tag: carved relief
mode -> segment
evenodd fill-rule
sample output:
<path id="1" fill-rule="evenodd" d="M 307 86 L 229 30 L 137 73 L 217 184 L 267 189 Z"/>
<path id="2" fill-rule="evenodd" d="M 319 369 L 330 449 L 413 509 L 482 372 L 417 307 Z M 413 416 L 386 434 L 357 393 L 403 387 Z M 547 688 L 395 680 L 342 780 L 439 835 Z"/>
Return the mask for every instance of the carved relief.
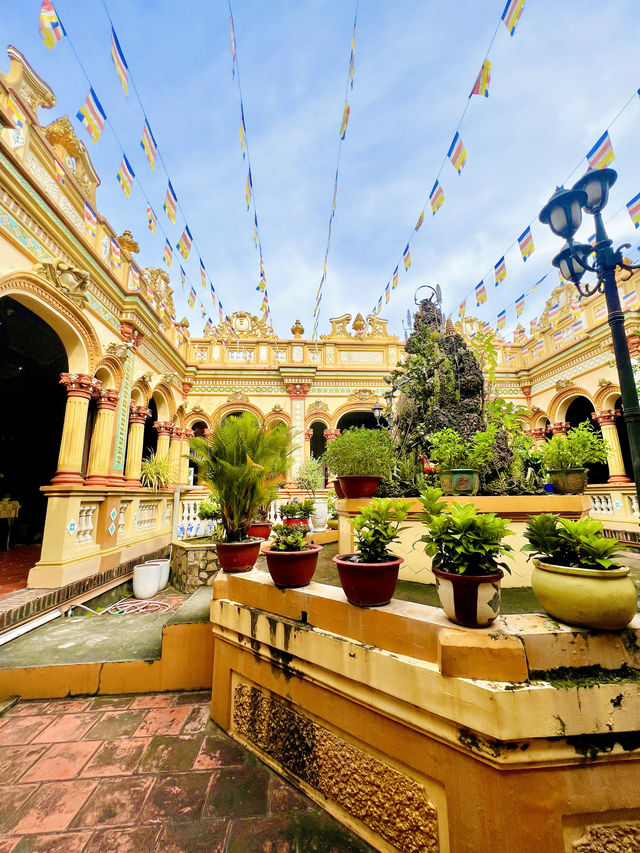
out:
<path id="1" fill-rule="evenodd" d="M 588 826 L 582 837 L 573 843 L 572 850 L 576 853 L 623 853 L 636 853 L 640 848 L 640 824 L 615 824 Z"/>
<path id="2" fill-rule="evenodd" d="M 320 335 L 321 339 L 325 339 L 339 337 L 351 337 L 351 335 L 347 328 L 352 316 L 351 314 L 344 314 L 337 318 L 330 318 L 331 329 L 329 335 Z"/>
<path id="3" fill-rule="evenodd" d="M 121 248 L 130 253 L 139 253 L 139 245 L 134 239 L 130 230 L 127 229 L 116 239 Z"/>
<path id="4" fill-rule="evenodd" d="M 307 406 L 307 410 L 309 413 L 314 412 L 318 412 L 329 413 L 329 408 L 327 403 L 321 400 L 317 400 Z"/>
<path id="5" fill-rule="evenodd" d="M 248 338 L 253 339 L 264 338 L 268 338 L 272 336 L 264 320 L 256 316 L 244 311 L 238 311 L 229 316 L 229 324 L 219 324 L 206 333 L 206 336 L 215 337 L 216 339 L 228 337 L 229 333 L 229 327 L 238 338 Z"/>
<path id="6" fill-rule="evenodd" d="M 371 389 L 359 389 L 349 395 L 348 400 L 351 401 L 362 401 L 360 402 L 371 400 L 375 401 L 378 399 L 378 395 L 374 393 Z"/>
<path id="7" fill-rule="evenodd" d="M 550 296 L 545 303 L 544 309 L 540 317 L 541 327 L 543 329 L 549 325 L 549 309 L 556 304 L 559 304 L 560 314 L 559 319 L 567 313 L 571 303 L 575 301 L 577 295 L 575 286 L 568 282 L 559 285 L 553 289 Z"/>
<path id="8" fill-rule="evenodd" d="M 562 390 L 568 387 L 572 384 L 571 380 L 564 378 L 559 378 L 555 384 L 555 389 L 558 391 Z"/>
<path id="9" fill-rule="evenodd" d="M 69 118 L 65 115 L 55 120 L 44 129 L 45 137 L 54 148 L 59 158 L 73 175 L 80 186 L 81 190 L 91 203 L 95 204 L 95 192 L 99 179 L 86 148 L 76 135 Z"/>
<path id="10" fill-rule="evenodd" d="M 88 300 L 86 293 L 89 280 L 89 273 L 73 266 L 58 258 L 54 263 L 48 262 L 34 265 L 33 270 L 36 274 L 45 278 L 74 302 L 79 308 L 84 308 Z"/>
<path id="11" fill-rule="evenodd" d="M 174 372 L 167 372 L 162 375 L 162 381 L 169 385 L 173 384 L 177 384 L 179 379 L 178 375 Z"/>
<path id="12" fill-rule="evenodd" d="M 360 338 L 363 337 L 366 326 L 367 325 L 361 313 L 359 311 L 352 324 L 352 328 L 354 332 L 356 337 Z"/>
<path id="13" fill-rule="evenodd" d="M 151 292 L 154 295 L 156 302 L 162 301 L 164 303 L 166 315 L 169 316 L 175 314 L 175 308 L 173 300 L 173 291 L 169 284 L 170 279 L 168 274 L 164 269 L 147 267 L 143 269 L 142 274 L 143 279 L 147 288 L 147 292 Z"/>
<path id="14" fill-rule="evenodd" d="M 227 397 L 228 402 L 238 402 L 249 403 L 249 397 L 241 391 L 235 391 L 230 394 L 228 398 Z"/>
<path id="15" fill-rule="evenodd" d="M 113 342 L 108 345 L 106 350 L 108 354 L 116 356 L 120 361 L 124 362 L 126 359 L 130 350 L 130 346 L 125 343 L 113 343 Z"/>
<path id="16" fill-rule="evenodd" d="M 388 332 L 387 327 L 388 320 L 379 318 L 374 314 L 369 314 L 367 317 L 368 330 L 366 336 L 369 337 L 382 337 L 386 338 L 390 336 Z M 391 336 L 396 339 L 397 339 L 397 336 Z"/>

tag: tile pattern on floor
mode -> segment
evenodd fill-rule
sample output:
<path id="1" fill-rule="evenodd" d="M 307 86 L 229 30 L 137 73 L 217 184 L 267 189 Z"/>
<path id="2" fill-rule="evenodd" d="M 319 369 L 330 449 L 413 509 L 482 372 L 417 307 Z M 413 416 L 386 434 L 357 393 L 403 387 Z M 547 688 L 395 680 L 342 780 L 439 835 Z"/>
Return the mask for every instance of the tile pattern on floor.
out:
<path id="1" fill-rule="evenodd" d="M 369 853 L 370 848 L 208 720 L 209 694 L 201 692 L 126 696 L 108 696 L 17 703 L 0 721 L 0 853 L 143 853 L 312 853 Z"/>

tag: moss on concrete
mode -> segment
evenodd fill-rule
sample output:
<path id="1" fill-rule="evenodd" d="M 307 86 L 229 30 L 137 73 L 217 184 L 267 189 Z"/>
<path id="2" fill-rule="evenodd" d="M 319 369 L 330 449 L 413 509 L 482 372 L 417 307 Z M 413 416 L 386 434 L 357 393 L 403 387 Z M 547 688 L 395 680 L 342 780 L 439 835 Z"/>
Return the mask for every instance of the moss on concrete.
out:
<path id="1" fill-rule="evenodd" d="M 589 688 L 604 684 L 632 682 L 640 682 L 640 669 L 633 668 L 624 663 L 619 669 L 612 670 L 603 668 L 599 665 L 575 668 L 569 667 L 561 667 L 547 671 L 535 670 L 530 673 L 530 681 L 545 681 L 560 689 L 566 689 L 578 687 L 583 688 Z"/>

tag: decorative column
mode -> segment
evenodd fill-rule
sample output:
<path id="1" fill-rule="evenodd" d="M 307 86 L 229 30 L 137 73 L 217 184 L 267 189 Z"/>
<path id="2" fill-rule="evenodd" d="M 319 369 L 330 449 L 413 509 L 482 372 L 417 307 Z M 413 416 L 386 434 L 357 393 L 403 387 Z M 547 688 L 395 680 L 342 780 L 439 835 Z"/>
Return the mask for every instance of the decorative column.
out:
<path id="1" fill-rule="evenodd" d="M 550 424 L 546 430 L 553 435 L 559 435 L 566 436 L 567 433 L 571 426 L 569 422 L 557 422 L 559 423 Z"/>
<path id="2" fill-rule="evenodd" d="M 130 406 L 129 429 L 125 473 L 125 485 L 136 488 L 141 486 L 140 479 L 142 455 L 143 450 L 144 428 L 145 421 L 153 413 L 145 406 Z"/>
<path id="3" fill-rule="evenodd" d="M 180 465 L 180 475 L 179 482 L 182 484 L 188 484 L 189 480 L 189 460 L 188 456 L 189 448 L 189 439 L 195 435 L 194 431 L 188 428 L 184 428 L 181 430 L 182 434 L 181 448 Z"/>
<path id="4" fill-rule="evenodd" d="M 170 422 L 162 422 L 156 421 L 153 425 L 158 434 L 156 452 L 157 458 L 168 458 L 170 449 L 170 439 L 173 429 L 173 424 Z"/>
<path id="5" fill-rule="evenodd" d="M 341 431 L 338 429 L 326 429 L 323 434 L 328 443 L 336 439 L 340 435 Z"/>
<path id="6" fill-rule="evenodd" d="M 97 413 L 94 423 L 90 449 L 86 482 L 87 485 L 104 486 L 110 484 L 110 465 L 115 413 L 119 399 L 119 393 L 113 389 L 101 391 L 97 400 Z"/>
<path id="7" fill-rule="evenodd" d="M 609 474 L 608 483 L 613 484 L 623 484 L 631 482 L 626 475 L 617 429 L 615 423 L 616 418 L 621 414 L 619 410 L 604 410 L 591 413 L 591 418 L 600 425 L 603 437 L 607 442 L 607 462 L 609 469 Z"/>
<path id="8" fill-rule="evenodd" d="M 305 439 L 304 448 L 304 456 L 305 460 L 311 459 L 311 441 L 313 434 L 313 429 L 305 429 L 304 435 Z"/>
<path id="9" fill-rule="evenodd" d="M 100 391 L 101 382 L 88 374 L 79 374 L 61 373 L 60 383 L 67 388 L 67 401 L 59 454 L 58 465 L 56 474 L 52 480 L 52 484 L 83 484 L 82 467 L 89 401 L 96 394 Z"/>
<path id="10" fill-rule="evenodd" d="M 177 483 L 180 481 L 182 444 L 182 434 L 183 430 L 179 427 L 174 427 L 170 436 L 169 461 L 171 475 L 173 483 Z"/>
<path id="11" fill-rule="evenodd" d="M 545 439 L 545 428 L 541 428 L 525 429 L 524 433 L 531 437 L 534 443 L 534 448 L 537 449 L 544 443 Z"/>
<path id="12" fill-rule="evenodd" d="M 286 385 L 286 390 L 291 400 L 291 408 L 293 439 L 293 451 L 290 457 L 291 463 L 290 479 L 293 471 L 297 469 L 304 461 L 305 457 L 305 450 L 304 439 L 305 401 L 310 389 L 310 384 L 304 383 L 291 383 Z"/>

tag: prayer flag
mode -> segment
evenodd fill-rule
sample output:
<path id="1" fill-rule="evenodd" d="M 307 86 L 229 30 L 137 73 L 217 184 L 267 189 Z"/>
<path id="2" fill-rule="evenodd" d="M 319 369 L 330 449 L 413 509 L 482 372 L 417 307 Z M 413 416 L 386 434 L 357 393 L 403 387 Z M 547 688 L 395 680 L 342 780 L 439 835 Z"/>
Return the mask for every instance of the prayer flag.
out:
<path id="1" fill-rule="evenodd" d="M 439 208 L 444 202 L 444 194 L 441 186 L 437 180 L 436 180 L 429 196 L 433 216 Z"/>
<path id="2" fill-rule="evenodd" d="M 210 317 L 207 317 L 207 321 L 204 327 L 204 334 L 208 334 L 211 331 L 212 327 L 212 321 Z"/>
<path id="3" fill-rule="evenodd" d="M 375 310 L 376 311 L 376 315 L 379 315 L 382 309 L 382 296 L 380 296 Z"/>
<path id="4" fill-rule="evenodd" d="M 553 327 L 558 320 L 560 315 L 560 307 L 558 302 L 549 308 L 548 313 L 548 320 Z"/>
<path id="5" fill-rule="evenodd" d="M 399 277 L 398 270 L 398 266 L 395 267 L 392 277 L 392 289 L 394 290 L 397 288 L 398 284 Z"/>
<path id="6" fill-rule="evenodd" d="M 63 26 L 50 0 L 43 0 L 40 13 L 39 26 L 39 32 L 47 49 L 53 48 L 66 34 Z"/>
<path id="7" fill-rule="evenodd" d="M 90 91 L 86 99 L 84 104 L 78 112 L 77 117 L 85 127 L 93 142 L 97 142 L 104 128 L 106 120 L 106 115 L 92 87 Z"/>
<path id="8" fill-rule="evenodd" d="M 206 291 L 206 272 L 205 267 L 201 259 L 199 259 L 199 265 L 200 269 L 201 281 L 203 287 Z"/>
<path id="9" fill-rule="evenodd" d="M 530 321 L 530 335 L 532 336 L 539 335 L 541 330 L 539 320 L 536 318 Z"/>
<path id="10" fill-rule="evenodd" d="M 417 232 L 420 228 L 422 225 L 424 221 L 424 210 L 422 210 L 418 219 L 415 226 L 414 230 Z"/>
<path id="11" fill-rule="evenodd" d="M 589 167 L 593 169 L 599 169 L 607 167 L 615 159 L 608 131 L 606 131 L 595 144 L 592 149 L 588 152 L 587 157 Z"/>
<path id="12" fill-rule="evenodd" d="M 467 154 L 458 132 L 456 132 L 447 155 L 451 161 L 459 175 L 466 164 Z"/>
<path id="13" fill-rule="evenodd" d="M 488 59 L 485 59 L 479 72 L 473 88 L 469 96 L 470 99 L 474 95 L 480 95 L 488 98 L 489 94 L 488 90 L 490 81 L 491 63 Z"/>
<path id="14" fill-rule="evenodd" d="M 605 304 L 598 306 L 595 310 L 594 314 L 596 321 L 600 321 L 605 318 L 607 314 L 607 309 Z"/>
<path id="15" fill-rule="evenodd" d="M 522 343 L 525 337 L 524 330 L 520 325 L 515 329 L 514 334 L 514 343 Z"/>
<path id="16" fill-rule="evenodd" d="M 212 283 L 210 283 L 210 290 L 212 299 L 213 307 L 215 308 L 217 300 L 215 289 Z"/>
<path id="17" fill-rule="evenodd" d="M 525 295 L 523 294 L 515 300 L 515 304 L 516 310 L 516 315 L 519 316 L 523 313 L 525 305 Z"/>
<path id="18" fill-rule="evenodd" d="M 84 215 L 85 227 L 90 236 L 94 238 L 97 236 L 97 218 L 96 214 L 86 200 L 84 202 Z"/>
<path id="19" fill-rule="evenodd" d="M 177 245 L 177 247 L 185 260 L 187 259 L 191 248 L 192 242 L 192 236 L 187 225 L 185 223 L 185 228 L 181 237 Z"/>
<path id="20" fill-rule="evenodd" d="M 65 185 L 65 172 L 62 166 L 57 159 L 54 158 L 56 174 L 56 179 L 61 185 Z"/>
<path id="21" fill-rule="evenodd" d="M 505 260 L 504 256 L 494 265 L 495 279 L 495 287 L 506 278 L 506 269 Z"/>
<path id="22" fill-rule="evenodd" d="M 158 312 L 162 320 L 166 319 L 165 318 L 165 306 L 163 301 L 159 301 L 158 306 Z"/>
<path id="23" fill-rule="evenodd" d="M 459 316 L 461 319 L 464 318 L 466 311 L 466 299 L 460 303 L 459 308 Z"/>
<path id="24" fill-rule="evenodd" d="M 111 236 L 110 241 L 110 256 L 113 266 L 117 267 L 121 267 L 121 254 L 120 247 L 116 241 Z"/>
<path id="25" fill-rule="evenodd" d="M 560 345 L 563 339 L 564 335 L 563 331 L 558 329 L 553 332 L 553 341 L 557 349 Z"/>
<path id="26" fill-rule="evenodd" d="M 7 111 L 18 128 L 23 128 L 26 123 L 26 115 L 18 105 L 10 93 L 8 94 L 6 109 Z"/>
<path id="27" fill-rule="evenodd" d="M 144 152 L 152 169 L 155 170 L 155 161 L 157 144 L 154 138 L 148 121 L 145 116 L 145 121 L 140 145 Z"/>
<path id="28" fill-rule="evenodd" d="M 258 230 L 257 215 L 254 210 L 254 216 L 253 237 L 254 245 L 257 250 L 258 247 Z M 326 259 L 325 262 L 326 265 Z"/>
<path id="29" fill-rule="evenodd" d="M 628 202 L 626 206 L 630 216 L 635 228 L 640 228 L 640 192 L 632 200 Z"/>
<path id="30" fill-rule="evenodd" d="M 244 117 L 243 106 L 241 101 L 241 121 L 239 129 L 239 134 L 242 152 L 243 159 L 245 159 L 246 153 L 246 130 Z"/>
<path id="31" fill-rule="evenodd" d="M 549 274 L 547 273 L 532 286 L 527 292 L 527 294 L 531 294 L 537 290 L 538 290 L 541 284 L 546 278 Z"/>
<path id="32" fill-rule="evenodd" d="M 340 139 L 344 140 L 345 136 L 350 113 L 350 108 L 348 103 L 345 99 L 345 102 L 340 133 Z"/>
<path id="33" fill-rule="evenodd" d="M 579 319 L 575 320 L 571 327 L 573 333 L 576 337 L 583 332 L 583 322 L 581 318 L 577 318 Z"/>
<path id="34" fill-rule="evenodd" d="M 484 281 L 481 281 L 475 288 L 476 303 L 478 307 L 482 304 L 487 301 L 487 296 L 486 291 L 484 285 Z"/>
<path id="35" fill-rule="evenodd" d="M 524 263 L 533 252 L 534 252 L 535 248 L 533 243 L 531 231 L 530 227 L 527 228 L 518 238 L 521 253 Z"/>
<path id="36" fill-rule="evenodd" d="M 412 260 L 411 258 L 409 244 L 407 244 L 403 253 L 403 258 L 405 270 L 408 271 L 411 266 Z"/>
<path id="37" fill-rule="evenodd" d="M 128 67 L 114 29 L 112 25 L 111 38 L 111 54 L 114 64 L 116 72 L 122 84 L 125 94 L 128 95 Z"/>
<path id="38" fill-rule="evenodd" d="M 172 248 L 167 238 L 165 244 L 163 256 L 163 260 L 170 269 L 172 262 Z"/>
<path id="39" fill-rule="evenodd" d="M 117 175 L 117 178 L 126 197 L 129 197 L 133 184 L 135 174 L 125 155 L 123 154 L 123 159 Z"/>
<path id="40" fill-rule="evenodd" d="M 510 35 L 513 36 L 523 10 L 525 4 L 525 0 L 507 0 L 505 8 L 501 17 Z"/>
<path id="41" fill-rule="evenodd" d="M 137 291 L 141 291 L 140 278 L 140 274 L 132 265 L 129 270 L 133 288 Z"/>
<path id="42" fill-rule="evenodd" d="M 536 342 L 535 353 L 539 356 L 544 355 L 545 350 L 544 341 L 543 337 L 539 337 Z"/>
<path id="43" fill-rule="evenodd" d="M 206 311 L 201 301 L 200 303 L 200 312 L 203 319 L 207 316 L 206 313 Z"/>
<path id="44" fill-rule="evenodd" d="M 634 290 L 628 293 L 622 295 L 622 304 L 623 310 L 637 310 L 638 304 L 637 296 L 637 292 Z"/>
<path id="45" fill-rule="evenodd" d="M 245 191 L 245 196 L 247 208 L 249 210 L 251 200 L 252 190 L 252 182 L 251 169 L 249 168 L 246 184 Z"/>
<path id="46" fill-rule="evenodd" d="M 192 287 L 189 293 L 188 299 L 188 303 L 191 308 L 193 308 L 195 303 L 196 293 L 193 287 Z"/>
<path id="47" fill-rule="evenodd" d="M 505 328 L 506 324 L 506 310 L 502 310 L 497 316 L 497 329 L 501 329 Z"/>
<path id="48" fill-rule="evenodd" d="M 235 75 L 236 57 L 236 46 L 234 30 L 232 14 L 229 15 L 230 35 L 231 44 L 232 60 L 232 79 Z"/>
<path id="49" fill-rule="evenodd" d="M 385 302 L 388 303 L 390 299 L 390 286 L 388 282 L 385 288 Z"/>
<path id="50" fill-rule="evenodd" d="M 484 334 L 491 334 L 493 330 L 491 326 L 488 322 L 484 322 L 483 324 L 483 328 L 482 330 Z"/>
<path id="51" fill-rule="evenodd" d="M 163 204 L 163 208 L 167 216 L 173 224 L 175 224 L 176 218 L 177 202 L 177 198 L 170 181 L 169 180 L 165 200 Z"/>
<path id="52" fill-rule="evenodd" d="M 570 304 L 569 308 L 569 312 L 572 318 L 576 318 L 580 317 L 581 311 L 581 305 L 579 301 L 575 301 Z"/>
<path id="53" fill-rule="evenodd" d="M 180 264 L 180 272 L 181 286 L 183 290 L 185 289 L 186 277 L 185 271 L 184 270 L 182 266 Z M 195 291 L 193 287 L 191 289 L 194 293 L 194 299 L 195 297 Z M 190 306 L 193 307 L 193 305 Z"/>
<path id="54" fill-rule="evenodd" d="M 150 231 L 154 234 L 156 233 L 156 226 L 157 220 L 155 215 L 149 204 L 147 206 L 147 215 L 148 227 Z"/>

